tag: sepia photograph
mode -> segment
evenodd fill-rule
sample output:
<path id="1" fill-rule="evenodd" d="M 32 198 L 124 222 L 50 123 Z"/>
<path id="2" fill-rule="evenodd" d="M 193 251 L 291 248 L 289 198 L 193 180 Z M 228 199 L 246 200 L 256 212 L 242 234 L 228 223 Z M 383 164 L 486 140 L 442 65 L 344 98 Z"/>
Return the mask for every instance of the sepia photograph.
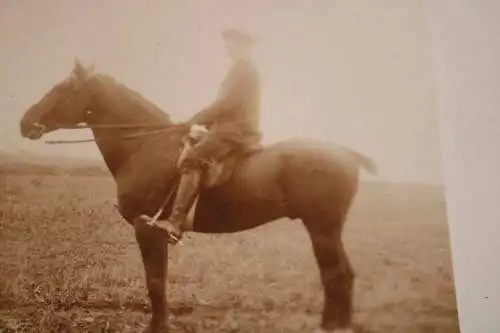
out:
<path id="1" fill-rule="evenodd" d="M 459 333 L 459 326 L 442 163 L 435 62 L 424 2 L 418 0 L 216 1 L 189 0 L 107 1 L 8 0 L 0 2 L 0 256 L 0 333 L 31 332 L 124 332 L 172 333 L 176 332 L 411 333 Z"/>

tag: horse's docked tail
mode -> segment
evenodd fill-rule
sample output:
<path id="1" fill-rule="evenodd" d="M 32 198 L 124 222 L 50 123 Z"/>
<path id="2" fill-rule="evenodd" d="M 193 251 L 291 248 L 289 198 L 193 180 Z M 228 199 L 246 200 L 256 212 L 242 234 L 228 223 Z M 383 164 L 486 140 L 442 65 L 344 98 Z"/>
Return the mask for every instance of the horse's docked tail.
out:
<path id="1" fill-rule="evenodd" d="M 349 151 L 354 160 L 362 166 L 369 173 L 374 175 L 378 173 L 378 167 L 376 163 L 370 158 L 355 151 L 349 149 Z"/>

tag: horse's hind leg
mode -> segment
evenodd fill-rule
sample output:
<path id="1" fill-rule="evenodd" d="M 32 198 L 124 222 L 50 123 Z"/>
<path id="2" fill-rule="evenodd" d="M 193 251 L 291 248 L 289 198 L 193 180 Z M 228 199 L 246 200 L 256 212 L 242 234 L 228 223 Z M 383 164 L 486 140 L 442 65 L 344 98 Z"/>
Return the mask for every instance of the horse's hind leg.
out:
<path id="1" fill-rule="evenodd" d="M 145 332 L 152 333 L 168 333 L 168 309 L 166 291 L 166 284 L 168 257 L 168 246 L 165 237 L 152 228 L 146 225 L 144 221 L 136 218 L 135 225 L 135 233 L 141 254 L 145 271 L 147 287 L 152 309 L 152 317 L 148 328 Z"/>
<path id="2" fill-rule="evenodd" d="M 338 214 L 338 218 L 332 220 L 331 214 L 326 214 L 331 216 L 326 220 L 324 216 L 317 216 L 304 219 L 304 223 L 309 233 L 312 243 L 313 251 L 319 267 L 320 275 L 324 291 L 324 304 L 321 327 L 322 332 L 352 332 L 350 329 L 352 319 L 353 301 L 353 292 L 354 272 L 343 245 L 341 238 L 342 228 L 345 214 Z"/>

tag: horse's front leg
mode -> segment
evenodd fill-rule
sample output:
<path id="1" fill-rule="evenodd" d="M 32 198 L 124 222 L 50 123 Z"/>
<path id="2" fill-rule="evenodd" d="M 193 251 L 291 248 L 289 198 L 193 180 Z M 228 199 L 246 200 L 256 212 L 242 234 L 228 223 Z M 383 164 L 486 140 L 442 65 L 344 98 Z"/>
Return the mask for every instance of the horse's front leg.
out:
<path id="1" fill-rule="evenodd" d="M 168 305 L 166 291 L 166 284 L 168 268 L 168 245 L 164 236 L 156 230 L 148 225 L 139 218 L 134 221 L 136 239 L 140 249 L 145 271 L 147 287 L 152 309 L 152 317 L 148 328 L 145 332 L 152 333 L 168 333 Z"/>

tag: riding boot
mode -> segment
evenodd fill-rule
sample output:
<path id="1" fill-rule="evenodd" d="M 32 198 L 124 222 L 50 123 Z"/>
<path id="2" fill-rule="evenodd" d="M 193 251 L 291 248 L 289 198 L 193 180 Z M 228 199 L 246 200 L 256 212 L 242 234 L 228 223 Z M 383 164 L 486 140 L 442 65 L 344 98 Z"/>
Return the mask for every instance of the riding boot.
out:
<path id="1" fill-rule="evenodd" d="M 195 170 L 189 170 L 182 174 L 170 217 L 165 221 L 158 221 L 157 226 L 165 230 L 169 233 L 170 242 L 175 244 L 181 237 L 182 230 L 186 228 L 187 216 L 198 194 L 201 181 L 201 171 Z"/>

